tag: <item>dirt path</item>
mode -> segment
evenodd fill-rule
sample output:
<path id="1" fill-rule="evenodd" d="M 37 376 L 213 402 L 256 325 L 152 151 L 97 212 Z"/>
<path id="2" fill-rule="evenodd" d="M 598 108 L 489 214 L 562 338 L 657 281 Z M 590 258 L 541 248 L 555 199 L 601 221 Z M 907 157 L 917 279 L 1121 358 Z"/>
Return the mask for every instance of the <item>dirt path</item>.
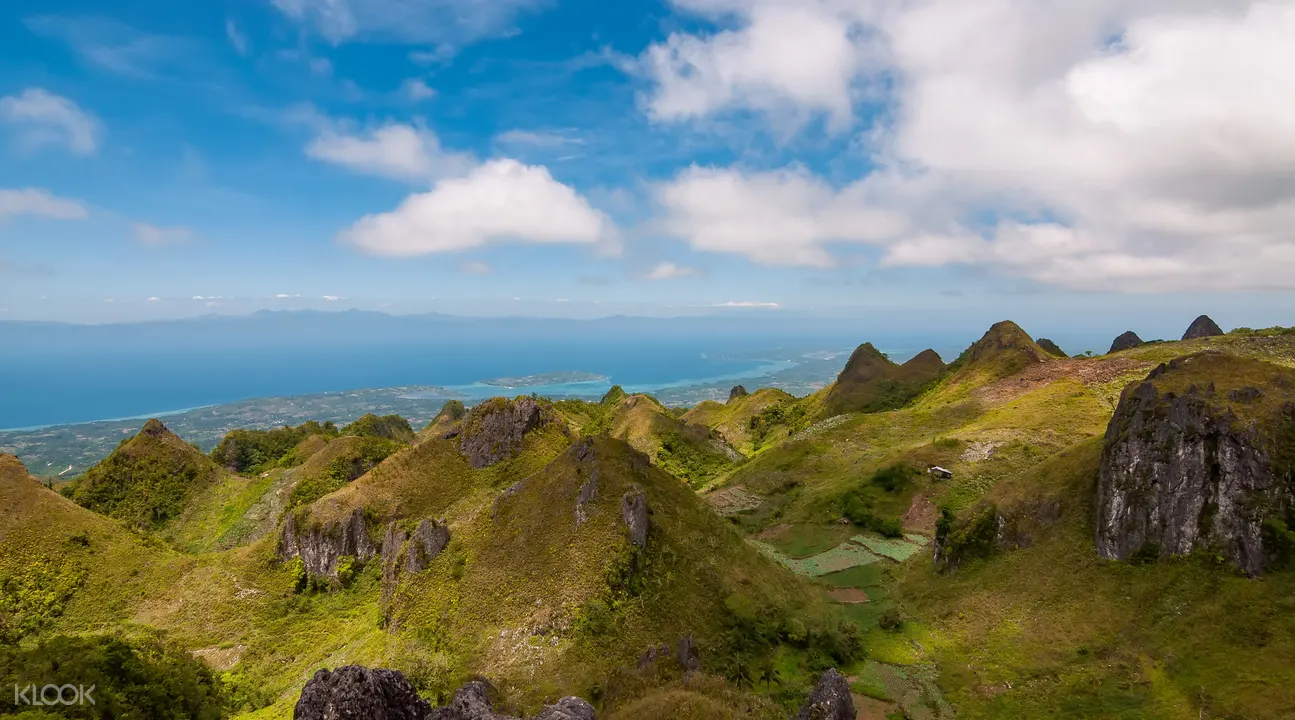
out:
<path id="1" fill-rule="evenodd" d="M 936 520 L 939 514 L 936 506 L 926 494 L 918 494 L 913 497 L 909 508 L 902 517 L 903 529 L 907 531 L 930 534 L 934 533 Z"/>

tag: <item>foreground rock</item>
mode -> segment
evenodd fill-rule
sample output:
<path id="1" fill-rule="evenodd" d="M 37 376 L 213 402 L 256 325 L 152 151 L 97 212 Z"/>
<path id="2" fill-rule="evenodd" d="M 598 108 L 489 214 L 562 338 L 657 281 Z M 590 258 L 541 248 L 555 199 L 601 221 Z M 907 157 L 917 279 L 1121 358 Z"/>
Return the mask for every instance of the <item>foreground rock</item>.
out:
<path id="1" fill-rule="evenodd" d="M 855 720 L 856 712 L 847 679 L 834 669 L 830 669 L 824 674 L 795 718 L 795 720 Z"/>
<path id="2" fill-rule="evenodd" d="M 1113 342 L 1108 352 L 1110 354 L 1135 348 L 1145 344 L 1143 340 L 1134 332 L 1130 330 L 1118 336 Z"/>
<path id="3" fill-rule="evenodd" d="M 293 720 L 422 720 L 432 713 L 430 705 L 419 697 L 404 675 L 396 671 L 383 669 L 371 669 L 359 666 L 345 666 L 332 671 L 320 669 L 306 685 L 294 709 Z"/>
<path id="4" fill-rule="evenodd" d="M 294 709 L 294 720 L 522 720 L 516 717 L 497 713 L 494 708 L 494 689 L 484 680 L 471 681 L 458 690 L 449 705 L 435 709 L 419 697 L 403 674 L 393 670 L 346 666 L 333 671 L 321 670 L 307 683 Z M 837 670 L 831 669 L 823 675 L 793 720 L 855 720 L 856 713 L 848 682 Z M 578 697 L 569 696 L 543 708 L 532 720 L 596 720 L 596 712 L 592 705 Z"/>
<path id="5" fill-rule="evenodd" d="M 1145 381 L 1126 389 L 1107 430 L 1100 468 L 1096 541 L 1100 555 L 1111 559 L 1149 561 L 1160 557 L 1185 555 L 1199 548 L 1218 554 L 1251 577 L 1265 571 L 1277 547 L 1266 547 L 1265 528 L 1269 523 L 1280 522 L 1292 499 L 1286 470 L 1279 472 L 1273 466 L 1274 453 L 1290 456 L 1295 419 L 1295 372 L 1268 363 L 1204 352 L 1159 366 Z"/>
<path id="6" fill-rule="evenodd" d="M 1193 321 L 1182 337 L 1184 341 L 1188 340 L 1225 335 L 1222 329 L 1210 318 L 1206 315 L 1201 315 Z"/>

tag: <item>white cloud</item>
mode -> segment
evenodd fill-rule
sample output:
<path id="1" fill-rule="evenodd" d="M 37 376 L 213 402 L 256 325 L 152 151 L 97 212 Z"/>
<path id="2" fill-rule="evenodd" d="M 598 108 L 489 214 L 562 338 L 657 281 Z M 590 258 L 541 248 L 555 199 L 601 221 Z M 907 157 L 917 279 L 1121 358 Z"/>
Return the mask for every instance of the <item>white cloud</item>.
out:
<path id="1" fill-rule="evenodd" d="M 193 295 L 192 300 L 197 301 L 201 301 L 205 299 L 203 296 L 197 295 L 199 296 L 194 296 Z"/>
<path id="2" fill-rule="evenodd" d="M 132 232 L 136 242 L 147 247 L 161 247 L 187 243 L 195 239 L 196 235 L 193 230 L 183 227 L 165 227 L 157 226 L 146 223 L 135 223 L 132 227 Z"/>
<path id="3" fill-rule="evenodd" d="M 700 271 L 693 267 L 678 265 L 672 262 L 661 262 L 646 273 L 643 277 L 648 280 L 667 280 L 701 275 Z"/>
<path id="4" fill-rule="evenodd" d="M 980 264 L 1052 285 L 1093 290 L 1154 291 L 1295 288 L 1295 89 L 1288 70 L 1295 65 L 1295 3 L 1272 0 L 909 0 L 805 0 L 793 8 L 820 25 L 816 40 L 791 49 L 770 18 L 793 10 L 786 0 L 675 0 L 683 8 L 723 19 L 729 31 L 672 36 L 639 58 L 656 85 L 647 97 L 649 111 L 660 120 L 699 117 L 732 110 L 772 114 L 776 132 L 792 119 L 859 117 L 860 98 L 884 102 L 880 124 L 860 135 L 878 170 L 836 189 L 791 168 L 786 198 L 770 193 L 770 175 L 741 169 L 690 171 L 659 188 L 668 228 L 700 248 L 740 253 L 764 263 L 829 264 L 831 241 L 877 242 L 886 265 Z M 722 190 L 713 208 L 687 196 L 689 190 Z M 855 213 L 890 213 L 907 224 L 850 219 Z M 889 78 L 889 90 L 878 95 L 877 77 Z"/>
<path id="5" fill-rule="evenodd" d="M 473 275 L 487 275 L 493 272 L 492 266 L 483 261 L 469 261 L 462 263 L 459 267 L 461 273 Z"/>
<path id="6" fill-rule="evenodd" d="M 272 295 L 272 299 L 288 299 L 299 298 L 302 296 L 299 294 L 292 294 L 280 293 L 273 296 Z"/>
<path id="7" fill-rule="evenodd" d="M 74 154 L 87 155 L 94 153 L 98 146 L 99 125 L 93 116 L 81 109 L 76 102 L 40 88 L 27 88 L 21 94 L 0 98 L 0 120 L 15 125 L 19 128 L 21 142 L 28 147 L 36 148 L 49 144 L 65 145 Z"/>
<path id="8" fill-rule="evenodd" d="M 495 143 L 503 145 L 543 148 L 557 148 L 574 145 L 584 145 L 584 140 L 564 132 L 554 131 L 532 131 L 516 129 L 500 133 L 495 139 Z"/>
<path id="9" fill-rule="evenodd" d="M 155 296 L 150 296 L 152 297 L 148 297 L 146 301 L 152 303 L 160 302 L 160 298 L 159 298 Z"/>
<path id="10" fill-rule="evenodd" d="M 275 7 L 288 17 L 310 27 L 327 39 L 335 43 L 356 39 L 396 40 L 401 42 L 459 44 L 510 32 L 515 18 L 523 11 L 548 5 L 548 0 L 272 0 Z"/>
<path id="11" fill-rule="evenodd" d="M 349 134 L 336 128 L 326 128 L 306 149 L 306 154 L 312 158 L 344 166 L 357 172 L 408 181 L 425 182 L 466 173 L 475 162 L 470 155 L 443 151 L 435 134 L 428 130 L 408 125 L 389 123 L 363 134 Z"/>
<path id="12" fill-rule="evenodd" d="M 780 307 L 779 303 L 773 302 L 741 301 L 727 301 L 729 302 L 719 303 L 711 307 L 736 308 L 762 308 L 775 309 Z"/>
<path id="13" fill-rule="evenodd" d="M 410 196 L 391 212 L 364 217 L 340 235 L 341 240 L 374 254 L 402 256 L 462 250 L 499 242 L 550 244 L 568 243 L 592 245 L 614 240 L 614 226 L 571 187 L 558 183 L 545 168 L 525 165 L 513 160 L 501 159 L 485 163 L 464 177 L 440 181 L 431 191 Z"/>
<path id="14" fill-rule="evenodd" d="M 837 191 L 799 167 L 764 174 L 695 167 L 656 187 L 656 198 L 663 211 L 660 222 L 667 233 L 687 239 L 696 250 L 740 254 L 757 263 L 780 265 L 832 266 L 834 257 L 826 250 L 829 242 L 878 243 L 897 236 L 909 226 L 903 214 L 876 206 L 871 200 L 872 189 L 867 181 Z"/>
<path id="15" fill-rule="evenodd" d="M 638 69 L 656 84 L 646 102 L 650 115 L 659 120 L 695 119 L 720 110 L 749 109 L 802 118 L 808 112 L 826 113 L 836 130 L 846 128 L 853 117 L 853 98 L 858 75 L 867 49 L 853 35 L 856 23 L 829 2 L 766 0 L 751 2 L 719 2 L 715 0 L 676 0 L 676 6 L 721 20 L 734 16 L 741 18 L 742 27 L 705 36 L 673 32 L 665 42 L 649 46 L 638 60 Z"/>
<path id="16" fill-rule="evenodd" d="M 416 103 L 422 102 L 435 97 L 437 93 L 435 89 L 431 87 L 421 78 L 409 78 L 403 82 L 401 88 L 402 92 L 409 101 Z"/>
<path id="17" fill-rule="evenodd" d="M 213 68 L 202 44 L 187 38 L 145 32 L 123 23 L 97 16 L 67 16 L 47 15 L 26 18 L 23 23 L 36 35 L 65 42 L 82 61 L 101 69 L 124 76 L 149 79 L 167 75 L 183 74 L 199 71 L 209 73 Z"/>
<path id="18" fill-rule="evenodd" d="M 34 188 L 24 188 L 22 189 L 0 189 L 0 220 L 12 216 L 29 215 L 66 220 L 87 218 L 88 212 L 84 205 L 78 201 L 57 197 L 45 190 Z"/>
<path id="19" fill-rule="evenodd" d="M 241 32 L 234 20 L 231 18 L 226 18 L 225 29 L 227 38 L 234 49 L 239 55 L 247 55 L 250 50 L 250 43 L 245 34 Z"/>
<path id="20" fill-rule="evenodd" d="M 322 299 L 329 302 L 334 302 L 346 299 L 343 297 L 330 295 L 326 295 L 322 297 Z"/>

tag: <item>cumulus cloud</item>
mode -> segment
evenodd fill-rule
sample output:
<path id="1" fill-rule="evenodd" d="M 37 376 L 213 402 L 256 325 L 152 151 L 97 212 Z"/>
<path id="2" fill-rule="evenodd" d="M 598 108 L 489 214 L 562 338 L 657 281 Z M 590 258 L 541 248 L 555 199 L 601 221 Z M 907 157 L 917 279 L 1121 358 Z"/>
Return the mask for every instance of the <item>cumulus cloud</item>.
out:
<path id="1" fill-rule="evenodd" d="M 474 159 L 468 154 L 447 152 L 441 146 L 435 134 L 424 128 L 395 123 L 388 123 L 364 133 L 353 134 L 334 127 L 326 127 L 318 137 L 307 146 L 306 153 L 311 158 L 340 165 L 357 172 L 406 181 L 425 182 L 466 173 L 474 164 Z"/>
<path id="2" fill-rule="evenodd" d="M 21 144 L 33 149 L 50 144 L 63 145 L 74 154 L 87 155 L 94 153 L 98 147 L 99 126 L 97 120 L 72 100 L 40 88 L 29 88 L 17 95 L 0 97 L 0 120 L 17 127 Z"/>
<path id="3" fill-rule="evenodd" d="M 740 169 L 690 170 L 658 188 L 668 230 L 702 249 L 739 253 L 760 262 L 823 265 L 833 263 L 832 242 L 876 242 L 886 266 L 977 263 L 1053 285 L 1080 289 L 1146 291 L 1295 288 L 1295 87 L 1288 78 L 1295 59 L 1295 4 L 1270 0 L 1043 0 L 1031 3 L 993 0 L 675 0 L 678 7 L 724 21 L 725 31 L 677 34 L 645 51 L 639 64 L 654 82 L 647 108 L 659 120 L 699 117 L 731 110 L 825 118 L 837 128 L 859 116 L 860 99 L 885 103 L 880 123 L 859 133 L 877 171 L 832 188 L 796 168 L 769 175 Z M 796 27 L 815 28 L 812 41 L 790 50 L 771 18 L 800 12 Z M 708 188 L 722 190 L 713 209 L 688 199 L 688 191 Z M 782 186 L 789 197 L 777 198 L 769 188 Z M 888 78 L 883 95 L 875 78 Z"/>
<path id="4" fill-rule="evenodd" d="M 391 212 L 366 216 L 341 233 L 340 240 L 377 255 L 403 256 L 463 250 L 499 242 L 593 245 L 613 241 L 614 228 L 610 221 L 575 190 L 555 180 L 546 168 L 527 165 L 503 158 L 482 164 L 464 177 L 443 180 L 427 192 L 411 195 Z"/>
<path id="5" fill-rule="evenodd" d="M 58 197 L 43 189 L 30 188 L 20 189 L 0 189 L 0 221 L 10 216 L 27 215 L 66 220 L 87 218 L 88 212 L 84 205 L 77 201 Z"/>
<path id="6" fill-rule="evenodd" d="M 757 263 L 777 265 L 830 266 L 834 261 L 826 246 L 831 242 L 877 243 L 897 236 L 909 227 L 904 214 L 873 204 L 868 196 L 873 192 L 866 181 L 838 191 L 800 168 L 760 173 L 745 173 L 739 170 L 693 167 L 655 188 L 656 199 L 663 212 L 660 221 L 665 232 L 686 238 L 696 250 L 740 254 Z"/>
<path id="7" fill-rule="evenodd" d="M 132 231 L 135 241 L 141 245 L 148 247 L 162 247 L 187 243 L 193 240 L 196 236 L 193 230 L 183 227 L 163 227 L 145 223 L 135 223 L 132 227 Z"/>
<path id="8" fill-rule="evenodd" d="M 699 270 L 695 268 L 681 265 L 671 262 L 661 262 L 644 274 L 645 279 L 654 281 L 661 280 L 668 280 L 696 276 L 701 274 Z"/>
<path id="9" fill-rule="evenodd" d="M 329 302 L 334 302 L 346 299 L 340 296 L 328 295 L 324 295 L 326 296 L 322 296 L 322 299 Z"/>
<path id="10" fill-rule="evenodd" d="M 356 40 L 392 40 L 411 43 L 463 43 L 512 31 L 514 19 L 522 12 L 547 5 L 549 0 L 383 0 L 272 0 L 273 5 L 288 17 L 301 23 L 334 43 Z"/>

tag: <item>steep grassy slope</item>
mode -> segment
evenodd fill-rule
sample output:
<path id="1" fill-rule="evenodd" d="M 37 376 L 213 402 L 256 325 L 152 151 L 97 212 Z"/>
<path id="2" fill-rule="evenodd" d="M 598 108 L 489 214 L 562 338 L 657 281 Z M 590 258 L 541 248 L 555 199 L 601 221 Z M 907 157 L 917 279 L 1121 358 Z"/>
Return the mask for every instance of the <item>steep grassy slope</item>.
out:
<path id="1" fill-rule="evenodd" d="M 47 489 L 29 475 L 20 462 L 12 455 L 0 455 L 0 572 L 0 639 L 10 643 L 55 628 L 75 632 L 98 630 L 129 618 L 165 584 L 177 581 L 186 561 L 149 536 L 133 534 L 114 520 L 92 512 Z"/>
<path id="2" fill-rule="evenodd" d="M 757 432 L 755 421 L 762 414 L 774 407 L 786 407 L 797 399 L 782 390 L 769 388 L 732 398 L 726 403 L 704 401 L 685 412 L 681 418 L 685 423 L 703 426 L 716 431 L 724 441 L 745 455 L 752 455 L 760 444 L 775 440 Z"/>
<path id="3" fill-rule="evenodd" d="M 742 457 L 719 434 L 705 426 L 686 423 L 672 416 L 659 402 L 647 395 L 632 395 L 623 399 L 613 410 L 609 419 L 609 435 L 624 440 L 636 449 L 648 455 L 654 463 L 692 485 L 699 486 L 728 468 Z"/>
<path id="4" fill-rule="evenodd" d="M 220 480 L 222 473 L 219 467 L 199 451 L 168 430 L 159 420 L 148 421 L 137 435 L 125 441 L 110 455 L 73 482 L 70 488 L 71 497 L 80 505 L 138 528 L 159 528 L 183 513 L 191 498 Z"/>

